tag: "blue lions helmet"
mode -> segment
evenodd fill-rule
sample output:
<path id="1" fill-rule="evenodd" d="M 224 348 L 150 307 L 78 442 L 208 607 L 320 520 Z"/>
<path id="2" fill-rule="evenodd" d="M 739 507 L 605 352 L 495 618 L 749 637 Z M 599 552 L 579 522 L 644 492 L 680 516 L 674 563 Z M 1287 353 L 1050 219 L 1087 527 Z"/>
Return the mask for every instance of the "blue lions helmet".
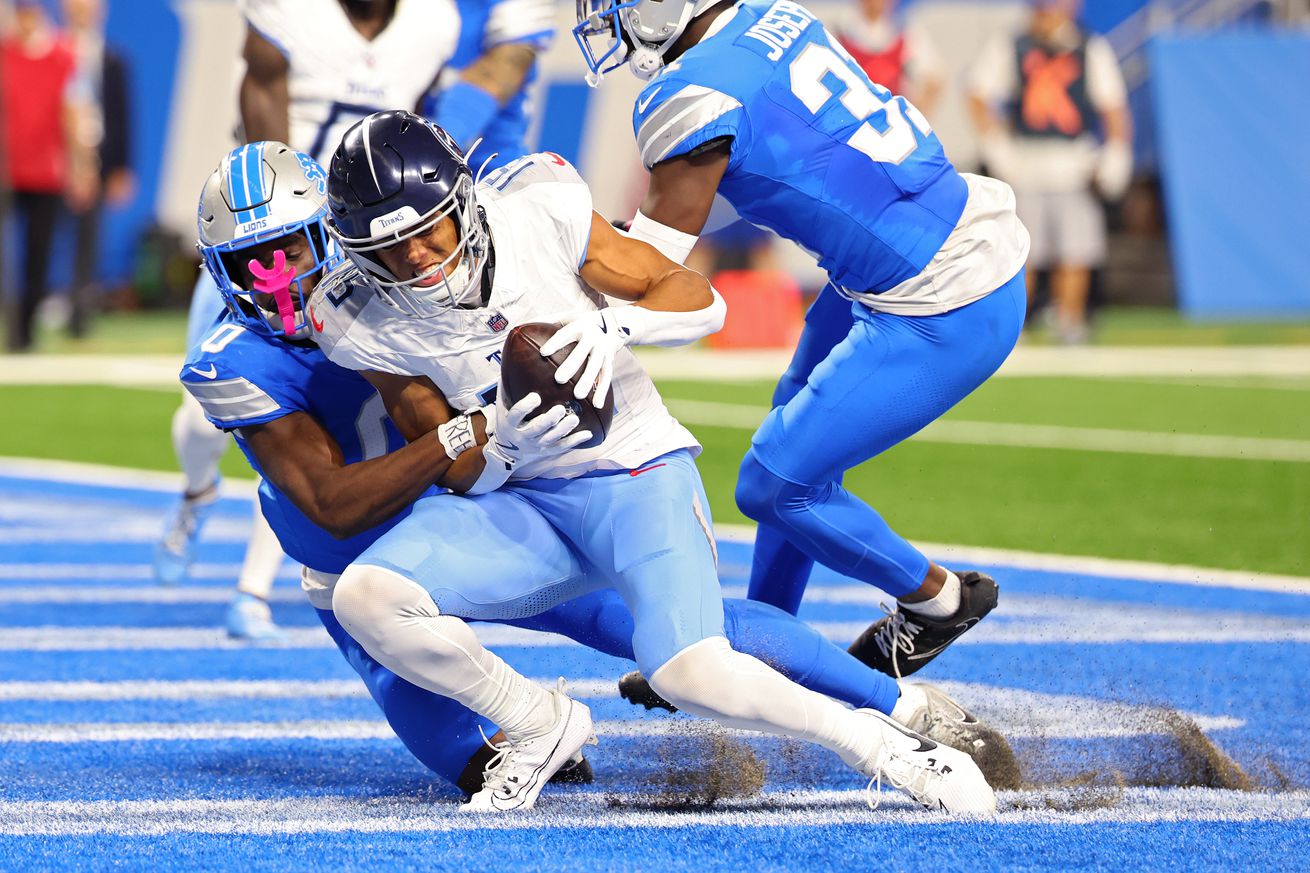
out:
<path id="1" fill-rule="evenodd" d="M 203 187 L 198 210 L 198 250 L 228 309 L 247 329 L 287 339 L 307 338 L 311 330 L 304 314 L 305 302 L 322 275 L 344 261 L 326 230 L 327 202 L 327 178 L 322 168 L 309 156 L 278 142 L 259 142 L 235 148 L 221 162 Z M 312 265 L 295 273 L 289 282 L 277 283 L 279 290 L 270 294 L 251 264 L 251 248 L 298 234 L 306 239 L 312 255 Z"/>
<path id="2" fill-rule="evenodd" d="M 457 144 L 444 130 L 412 112 L 394 110 L 372 114 L 347 130 L 330 163 L 328 187 L 330 214 L 327 226 L 344 251 L 383 298 L 413 316 L 470 301 L 479 289 L 490 246 L 489 233 L 474 196 L 474 177 Z M 379 251 L 430 231 L 448 216 L 454 221 L 458 242 L 449 257 L 414 278 L 402 280 L 385 267 Z"/>
<path id="3" fill-rule="evenodd" d="M 721 0 L 590 0 L 576 0 L 576 25 L 572 31 L 588 67 L 587 82 L 594 87 L 605 74 L 627 62 L 635 75 L 642 79 L 652 78 L 664 65 L 663 57 L 695 17 Z"/>

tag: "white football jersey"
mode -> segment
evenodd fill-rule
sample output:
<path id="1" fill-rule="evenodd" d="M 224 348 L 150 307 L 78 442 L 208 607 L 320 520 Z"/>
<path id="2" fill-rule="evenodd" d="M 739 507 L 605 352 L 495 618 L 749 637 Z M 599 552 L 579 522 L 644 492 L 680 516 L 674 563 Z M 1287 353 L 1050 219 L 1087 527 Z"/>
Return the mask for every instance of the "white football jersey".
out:
<path id="1" fill-rule="evenodd" d="M 342 268 L 320 283 L 308 306 L 317 344 L 333 362 L 349 368 L 430 377 L 455 410 L 470 411 L 491 401 L 499 381 L 501 353 L 506 333 L 515 325 L 537 321 L 557 321 L 568 313 L 608 306 L 604 296 L 587 287 L 578 272 L 587 250 L 593 213 L 590 191 L 571 164 L 554 154 L 529 155 L 488 176 L 476 189 L 478 201 L 485 211 L 495 253 L 494 279 L 486 307 L 446 309 L 424 317 L 409 316 L 363 283 L 353 267 Z M 511 479 L 571 478 L 596 470 L 633 469 L 658 456 L 683 447 L 699 453 L 697 439 L 669 414 L 650 377 L 626 347 L 616 356 L 612 388 L 616 414 L 603 444 L 519 466 Z"/>
<path id="2" fill-rule="evenodd" d="M 392 21 L 370 42 L 355 29 L 338 0 L 239 0 L 247 25 L 281 50 L 288 60 L 290 146 L 309 154 L 326 167 L 340 139 L 351 125 L 373 112 L 400 108 L 414 111 L 453 54 L 460 29 L 460 17 L 453 0 L 398 0 Z"/>

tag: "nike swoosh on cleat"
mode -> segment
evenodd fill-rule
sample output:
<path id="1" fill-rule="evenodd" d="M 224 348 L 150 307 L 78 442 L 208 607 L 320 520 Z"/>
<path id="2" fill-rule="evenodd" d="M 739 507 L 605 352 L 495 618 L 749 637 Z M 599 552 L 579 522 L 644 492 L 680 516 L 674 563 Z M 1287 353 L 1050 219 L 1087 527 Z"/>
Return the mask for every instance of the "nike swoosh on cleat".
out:
<path id="1" fill-rule="evenodd" d="M 203 370 L 193 366 L 188 368 L 194 373 L 207 379 L 214 379 L 217 375 L 216 365 L 211 363 L 208 370 Z"/>
<path id="2" fill-rule="evenodd" d="M 932 657 L 941 652 L 954 641 L 955 637 L 953 639 L 939 646 L 924 652 L 907 655 L 906 659 L 910 661 L 921 660 Z M 979 618 L 972 617 L 961 623 L 963 628 L 956 636 L 956 638 L 971 627 L 979 622 Z"/>

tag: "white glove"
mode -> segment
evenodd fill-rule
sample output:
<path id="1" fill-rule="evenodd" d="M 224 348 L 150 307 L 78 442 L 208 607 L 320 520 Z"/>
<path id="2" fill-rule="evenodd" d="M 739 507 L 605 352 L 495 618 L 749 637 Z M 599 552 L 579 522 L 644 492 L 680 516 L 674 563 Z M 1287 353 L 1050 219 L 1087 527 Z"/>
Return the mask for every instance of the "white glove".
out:
<path id="1" fill-rule="evenodd" d="M 615 308 L 577 314 L 570 318 L 541 348 L 542 357 L 549 357 L 572 342 L 577 344 L 556 371 L 555 379 L 558 384 L 564 384 L 581 370 L 573 395 L 580 400 L 590 396 L 592 404 L 598 408 L 602 407 L 611 384 L 615 358 L 618 352 L 632 340 L 630 329 L 619 325 Z"/>
<path id="2" fill-rule="evenodd" d="M 535 460 L 564 453 L 591 439 L 591 431 L 572 432 L 580 425 L 578 416 L 561 405 L 557 405 L 528 420 L 528 416 L 537 410 L 542 402 L 540 395 L 534 392 L 525 396 L 512 407 L 505 408 L 503 402 L 498 400 L 496 415 L 498 424 L 494 435 L 484 448 L 484 455 L 501 462 L 510 470 L 527 460 Z"/>
<path id="3" fill-rule="evenodd" d="M 1131 181 L 1133 160 L 1130 146 L 1127 142 L 1113 141 L 1105 143 L 1100 152 L 1095 173 L 1095 184 L 1101 195 L 1109 200 L 1118 200 L 1126 193 Z"/>

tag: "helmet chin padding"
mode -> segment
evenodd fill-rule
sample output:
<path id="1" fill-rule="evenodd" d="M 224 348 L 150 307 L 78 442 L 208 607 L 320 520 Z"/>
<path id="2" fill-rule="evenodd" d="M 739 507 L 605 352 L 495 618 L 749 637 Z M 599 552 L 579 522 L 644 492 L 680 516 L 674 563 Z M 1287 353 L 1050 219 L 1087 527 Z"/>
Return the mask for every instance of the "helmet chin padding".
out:
<path id="1" fill-rule="evenodd" d="M 661 54 L 655 49 L 645 44 L 639 44 L 630 54 L 628 59 L 630 68 L 634 75 L 643 80 L 647 80 L 653 77 L 663 66 L 663 60 Z"/>

